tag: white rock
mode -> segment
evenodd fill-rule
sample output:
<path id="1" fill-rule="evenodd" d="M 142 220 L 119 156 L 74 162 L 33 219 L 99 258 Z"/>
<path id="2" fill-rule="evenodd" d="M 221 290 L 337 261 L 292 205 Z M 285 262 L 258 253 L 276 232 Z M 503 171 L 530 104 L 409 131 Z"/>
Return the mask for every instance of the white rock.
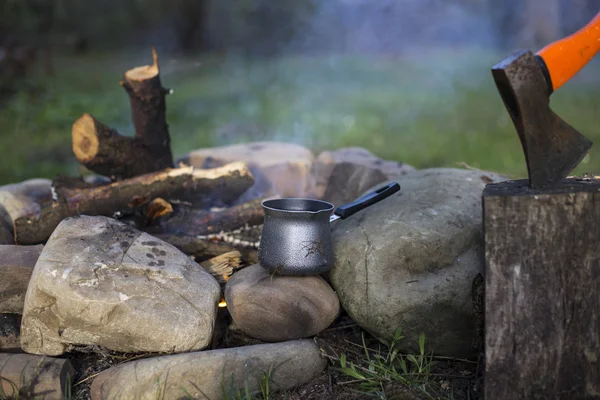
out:
<path id="1" fill-rule="evenodd" d="M 101 372 L 94 380 L 91 386 L 91 399 L 96 400 L 106 399 L 115 400 L 137 399 L 142 400 L 192 398 L 196 399 L 217 400 L 228 398 L 233 399 L 237 390 L 243 393 L 246 384 L 249 392 L 254 395 L 259 390 L 265 374 L 271 370 L 269 382 L 271 391 L 290 389 L 309 382 L 321 373 L 327 365 L 327 361 L 320 354 L 320 350 L 312 340 L 299 340 L 270 344 L 264 344 L 157 357 L 128 362 Z M 222 396 L 224 391 L 232 396 L 226 397 Z"/>
<path id="2" fill-rule="evenodd" d="M 70 349 L 72 345 L 99 345 L 116 351 L 131 352 L 182 352 L 202 349 L 210 343 L 221 290 L 215 279 L 187 256 L 171 245 L 110 218 L 82 216 L 68 218 L 62 221 L 50 237 L 35 266 L 25 298 L 21 335 L 21 347 L 28 353 L 52 355 L 59 355 Z"/>

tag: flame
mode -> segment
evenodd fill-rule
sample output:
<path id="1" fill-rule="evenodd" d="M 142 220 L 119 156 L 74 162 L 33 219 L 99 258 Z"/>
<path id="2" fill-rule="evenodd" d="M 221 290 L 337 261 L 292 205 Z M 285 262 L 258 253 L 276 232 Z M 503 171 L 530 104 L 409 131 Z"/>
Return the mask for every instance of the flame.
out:
<path id="1" fill-rule="evenodd" d="M 223 308 L 227 306 L 227 302 L 226 304 L 225 300 L 221 300 L 219 304 L 218 305 L 219 308 Z"/>

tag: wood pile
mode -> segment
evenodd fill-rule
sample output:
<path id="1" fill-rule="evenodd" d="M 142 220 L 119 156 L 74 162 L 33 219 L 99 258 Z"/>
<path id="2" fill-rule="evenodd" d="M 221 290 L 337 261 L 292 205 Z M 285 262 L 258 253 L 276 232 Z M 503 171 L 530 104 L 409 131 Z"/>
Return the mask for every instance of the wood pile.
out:
<path id="1" fill-rule="evenodd" d="M 101 215 L 121 220 L 172 244 L 206 267 L 222 283 L 241 265 L 256 262 L 256 246 L 254 242 L 239 240 L 223 240 L 223 233 L 240 231 L 246 227 L 263 225 L 263 212 L 259 200 L 233 206 L 233 202 L 254 184 L 254 178 L 245 162 L 234 162 L 217 168 L 201 169 L 185 165 L 174 166 L 168 125 L 166 119 L 166 98 L 172 92 L 162 86 L 157 52 L 152 48 L 153 64 L 128 70 L 120 83 L 129 97 L 135 135 L 126 136 L 109 127 L 87 112 L 74 122 L 72 129 L 72 148 L 77 161 L 96 176 L 92 180 L 79 177 L 57 177 L 52 184 L 52 199 L 41 205 L 39 211 L 14 220 L 14 238 L 16 244 L 29 245 L 45 243 L 62 219 L 78 215 Z"/>

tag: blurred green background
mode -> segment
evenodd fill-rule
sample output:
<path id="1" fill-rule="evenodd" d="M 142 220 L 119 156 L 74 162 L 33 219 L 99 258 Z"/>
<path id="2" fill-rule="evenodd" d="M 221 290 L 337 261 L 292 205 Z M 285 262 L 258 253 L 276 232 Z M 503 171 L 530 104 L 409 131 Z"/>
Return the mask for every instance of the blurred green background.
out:
<path id="1" fill-rule="evenodd" d="M 246 0 L 216 1 L 129 1 L 103 0 L 95 2 L 24 0 L 1 0 L 0 35 L 0 129 L 2 152 L 0 158 L 0 185 L 32 178 L 81 173 L 71 150 L 71 125 L 85 111 L 125 135 L 133 132 L 127 95 L 118 83 L 126 69 L 151 63 L 151 45 L 158 50 L 163 85 L 174 90 L 167 100 L 167 115 L 176 158 L 195 148 L 259 140 L 280 140 L 302 144 L 316 151 L 348 146 L 363 146 L 382 158 L 402 161 L 417 167 L 457 167 L 460 163 L 517 177 L 526 177 L 524 158 L 517 135 L 491 78 L 490 67 L 518 47 L 536 49 L 585 25 L 599 9 L 598 1 L 548 1 L 543 11 L 528 1 L 498 3 L 486 0 L 427 1 L 409 0 L 267 2 Z M 600 138 L 600 64 L 594 59 L 582 72 L 552 96 L 551 105 L 555 112 L 596 143 Z M 600 159 L 595 146 L 574 173 L 600 171 Z"/>

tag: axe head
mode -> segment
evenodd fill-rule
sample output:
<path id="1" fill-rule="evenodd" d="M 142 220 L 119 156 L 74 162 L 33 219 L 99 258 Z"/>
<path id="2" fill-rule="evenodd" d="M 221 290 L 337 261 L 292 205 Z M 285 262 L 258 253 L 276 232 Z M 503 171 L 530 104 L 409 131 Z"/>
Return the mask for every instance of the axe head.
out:
<path id="1" fill-rule="evenodd" d="M 544 65 L 531 51 L 522 50 L 514 53 L 494 66 L 491 71 L 499 92 L 518 133 L 524 153 L 528 171 L 530 188 L 539 188 L 551 186 L 563 180 L 581 161 L 593 143 L 556 115 L 550 108 L 551 86 L 545 74 Z"/>

